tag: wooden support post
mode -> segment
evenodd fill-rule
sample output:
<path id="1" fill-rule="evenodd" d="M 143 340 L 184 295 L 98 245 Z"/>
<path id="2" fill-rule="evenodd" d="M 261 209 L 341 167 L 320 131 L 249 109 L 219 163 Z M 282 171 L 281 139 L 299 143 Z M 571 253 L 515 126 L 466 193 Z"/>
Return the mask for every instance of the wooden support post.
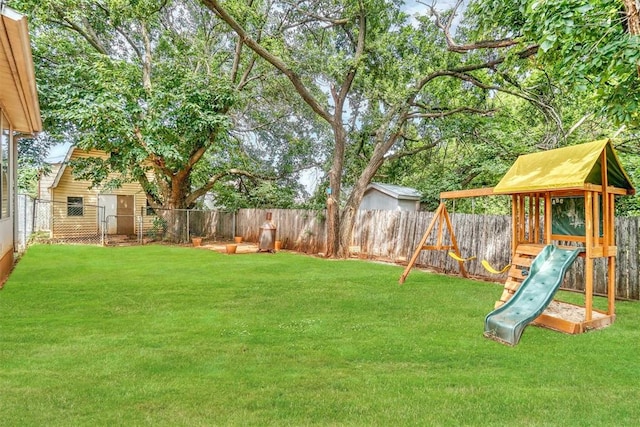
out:
<path id="1" fill-rule="evenodd" d="M 589 191 L 585 191 L 585 222 L 586 246 L 585 269 L 585 321 L 592 321 L 593 292 L 593 257 L 592 257 L 594 246 L 593 206 L 593 192 Z"/>
<path id="2" fill-rule="evenodd" d="M 422 238 L 415 250 L 407 266 L 401 276 L 399 280 L 399 284 L 403 284 L 411 269 L 415 263 L 427 240 L 429 235 L 433 229 L 440 216 L 443 209 L 446 209 L 444 203 L 441 203 L 435 212 L 434 216 Z"/>
<path id="3" fill-rule="evenodd" d="M 440 247 L 441 245 L 442 247 L 443 236 L 444 220 L 443 222 L 441 217 L 438 219 L 440 219 L 438 226 L 436 242 L 436 246 Z M 440 211 L 440 217 L 444 213 L 446 213 L 446 207 L 441 213 Z"/>
<path id="4" fill-rule="evenodd" d="M 552 205 L 551 192 L 547 192 L 545 195 L 545 221 L 544 225 L 545 229 L 544 236 L 544 244 L 550 244 L 552 240 L 552 223 L 553 219 L 552 216 Z"/>
<path id="5" fill-rule="evenodd" d="M 511 248 L 512 254 L 511 258 L 513 259 L 515 257 L 516 249 L 518 245 L 518 231 L 517 222 L 518 216 L 517 212 L 518 200 L 518 196 L 513 194 L 512 199 L 512 241 Z"/>
<path id="6" fill-rule="evenodd" d="M 603 243 L 604 249 L 603 254 L 607 259 L 607 297 L 608 301 L 607 312 L 608 315 L 615 315 L 616 259 L 616 251 L 612 250 L 615 245 L 615 202 L 614 195 L 609 193 L 608 184 L 608 176 L 607 149 L 602 151 L 600 160 L 601 166 L 602 199 L 603 211 Z"/>
<path id="7" fill-rule="evenodd" d="M 601 171 L 602 198 L 603 220 L 603 244 L 606 253 L 608 247 L 612 245 L 609 233 L 611 229 L 611 219 L 609 201 L 610 203 L 608 192 L 608 170 L 606 150 L 605 148 L 600 155 Z M 599 217 L 597 223 L 599 227 Z M 595 207 L 598 208 L 599 204 Z M 597 236 L 599 239 L 599 234 Z"/>
<path id="8" fill-rule="evenodd" d="M 528 195 L 528 234 L 527 241 L 530 243 L 535 243 L 534 236 L 534 221 L 533 217 L 534 213 L 534 205 L 533 194 Z"/>
<path id="9" fill-rule="evenodd" d="M 593 230 L 594 242 L 593 240 L 594 247 L 602 246 L 603 242 L 600 237 L 602 233 L 601 234 L 600 225 L 600 199 L 598 193 L 593 192 Z"/>
<path id="10" fill-rule="evenodd" d="M 526 228 L 525 213 L 525 196 L 520 194 L 519 199 L 519 216 L 518 220 L 519 224 L 519 233 L 518 241 L 524 243 L 525 241 L 525 232 Z"/>
<path id="11" fill-rule="evenodd" d="M 460 251 L 455 236 L 449 215 L 446 209 L 446 205 L 442 202 L 434 213 L 434 216 L 422 238 L 419 244 L 415 250 L 407 266 L 399 279 L 399 284 L 403 284 L 410 271 L 413 267 L 422 250 L 444 250 L 449 248 L 449 246 L 442 245 L 443 235 L 443 227 L 446 224 L 450 237 L 452 243 L 450 247 L 457 256 L 461 257 Z M 434 246 L 425 246 L 426 241 L 438 222 L 439 221 L 436 239 L 438 243 Z M 458 261 L 461 273 L 465 278 L 468 277 L 466 269 L 462 261 Z"/>
<path id="12" fill-rule="evenodd" d="M 616 278 L 616 257 L 609 254 L 608 256 L 607 292 L 608 302 L 607 314 L 612 316 L 615 315 Z M 609 228 L 605 233 L 609 233 L 609 246 L 616 246 L 615 235 L 615 196 L 611 193 L 609 196 L 610 200 L 608 208 L 610 217 L 609 224 Z"/>
<path id="13" fill-rule="evenodd" d="M 452 244 L 455 254 L 460 257 L 461 255 L 453 229 L 450 218 L 446 209 L 443 210 L 443 216 L 446 222 L 449 231 Z M 460 271 L 463 277 L 467 278 L 468 277 L 466 269 L 464 265 L 463 261 L 458 261 Z"/>
<path id="14" fill-rule="evenodd" d="M 533 243 L 540 243 L 540 194 L 536 193 L 535 196 L 535 204 L 534 202 L 535 207 L 533 215 L 533 232 L 535 237 Z"/>

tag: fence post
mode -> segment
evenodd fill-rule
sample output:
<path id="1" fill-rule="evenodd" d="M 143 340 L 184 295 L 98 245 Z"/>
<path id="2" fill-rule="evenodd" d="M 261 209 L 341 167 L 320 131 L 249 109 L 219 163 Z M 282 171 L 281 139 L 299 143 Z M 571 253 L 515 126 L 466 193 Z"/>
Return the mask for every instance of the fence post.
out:
<path id="1" fill-rule="evenodd" d="M 101 246 L 105 246 L 105 236 L 107 223 L 107 219 L 105 215 L 106 211 L 105 207 L 97 205 L 98 211 L 98 218 L 102 217 L 103 218 L 103 222 L 100 227 L 100 234 Z"/>
<path id="2" fill-rule="evenodd" d="M 36 230 L 36 223 L 37 219 L 36 216 L 38 211 L 40 207 L 40 200 L 39 198 L 35 198 L 33 199 L 32 208 L 32 215 L 31 220 L 32 218 L 31 229 L 33 234 Z"/>
<path id="3" fill-rule="evenodd" d="M 27 215 L 27 201 L 29 196 L 24 194 L 23 199 L 23 215 L 24 219 L 23 226 L 23 233 L 21 245 L 21 251 L 25 251 L 26 250 L 27 240 L 27 224 L 28 220 Z"/>
<path id="4" fill-rule="evenodd" d="M 238 210 L 236 210 L 238 209 L 234 210 L 232 220 L 232 234 L 231 238 L 233 239 L 237 234 L 236 225 L 237 227 L 236 220 Z"/>
<path id="5" fill-rule="evenodd" d="M 143 224 L 144 206 L 140 208 L 141 210 L 140 214 L 138 217 L 139 221 L 138 222 L 138 241 L 139 245 L 144 243 L 143 236 Z"/>

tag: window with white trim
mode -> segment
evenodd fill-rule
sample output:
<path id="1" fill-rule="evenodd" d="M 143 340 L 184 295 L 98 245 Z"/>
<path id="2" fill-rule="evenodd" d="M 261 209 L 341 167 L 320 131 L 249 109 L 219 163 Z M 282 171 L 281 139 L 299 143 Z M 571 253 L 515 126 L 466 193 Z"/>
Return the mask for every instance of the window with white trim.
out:
<path id="1" fill-rule="evenodd" d="M 2 113 L 0 111 L 0 218 L 8 218 L 10 215 L 11 188 L 10 175 L 11 135 L 7 125 L 7 122 Z"/>

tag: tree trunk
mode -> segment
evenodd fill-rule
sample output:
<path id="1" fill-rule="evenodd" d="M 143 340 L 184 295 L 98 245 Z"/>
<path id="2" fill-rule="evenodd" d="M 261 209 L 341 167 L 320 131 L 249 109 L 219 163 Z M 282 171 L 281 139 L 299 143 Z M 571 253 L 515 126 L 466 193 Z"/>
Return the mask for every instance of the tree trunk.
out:
<path id="1" fill-rule="evenodd" d="M 156 211 L 158 215 L 164 223 L 164 233 L 163 240 L 173 243 L 183 243 L 188 241 L 189 236 L 187 236 L 187 214 L 185 210 L 169 209 L 161 209 Z"/>
<path id="2" fill-rule="evenodd" d="M 372 156 L 364 170 L 355 184 L 342 212 L 340 219 L 340 236 L 338 256 L 345 258 L 350 255 L 349 250 L 352 240 L 353 229 L 355 222 L 355 217 L 365 192 L 368 186 L 377 172 L 384 162 L 384 154 L 387 150 L 386 145 L 390 142 L 386 141 L 377 145 Z"/>
<path id="3" fill-rule="evenodd" d="M 164 240 L 175 243 L 183 243 L 189 241 L 188 229 L 187 225 L 188 217 L 186 210 L 190 207 L 185 202 L 190 190 L 189 180 L 189 174 L 178 174 L 171 177 L 170 185 L 163 186 L 162 203 L 161 209 L 157 212 L 164 222 L 165 230 Z"/>
<path id="4" fill-rule="evenodd" d="M 341 228 L 339 236 L 340 242 L 338 256 L 342 258 L 347 258 L 350 256 L 350 252 L 349 248 L 351 243 L 354 224 L 355 224 L 355 217 L 360 203 L 353 203 L 349 202 L 344 208 L 341 215 Z"/>
<path id="5" fill-rule="evenodd" d="M 333 127 L 335 144 L 333 155 L 333 163 L 329 175 L 330 186 L 327 198 L 327 231 L 326 252 L 325 256 L 330 257 L 334 257 L 339 256 L 340 248 L 340 236 L 342 227 L 340 209 L 341 183 L 345 152 L 346 137 L 346 133 L 342 125 L 338 119 L 332 122 Z"/>
<path id="6" fill-rule="evenodd" d="M 634 35 L 640 35 L 640 14 L 638 9 L 638 5 L 635 0 L 624 0 L 624 4 L 628 27 L 629 34 Z M 640 78 L 640 64 L 637 64 L 637 73 Z"/>
<path id="7" fill-rule="evenodd" d="M 624 5 L 628 23 L 628 28 L 631 35 L 640 35 L 640 16 L 636 0 L 624 0 Z"/>

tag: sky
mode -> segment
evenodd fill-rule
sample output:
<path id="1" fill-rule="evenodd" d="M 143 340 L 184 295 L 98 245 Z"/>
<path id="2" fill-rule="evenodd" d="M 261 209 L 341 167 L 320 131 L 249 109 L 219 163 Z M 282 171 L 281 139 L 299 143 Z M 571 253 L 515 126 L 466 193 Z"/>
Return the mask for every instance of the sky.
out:
<path id="1" fill-rule="evenodd" d="M 46 159 L 46 163 L 52 163 L 50 164 L 61 162 L 63 161 L 66 155 L 71 144 L 69 143 L 65 143 L 63 144 L 59 144 L 51 148 L 48 155 Z"/>
<path id="2" fill-rule="evenodd" d="M 437 10 L 445 10 L 450 8 L 454 6 L 457 0 L 437 0 L 433 1 L 426 0 L 421 3 L 414 0 L 406 0 L 405 3 L 405 9 L 409 14 L 418 13 L 424 13 L 427 8 L 425 4 L 435 3 Z M 468 0 L 465 0 L 464 3 L 468 3 Z"/>

